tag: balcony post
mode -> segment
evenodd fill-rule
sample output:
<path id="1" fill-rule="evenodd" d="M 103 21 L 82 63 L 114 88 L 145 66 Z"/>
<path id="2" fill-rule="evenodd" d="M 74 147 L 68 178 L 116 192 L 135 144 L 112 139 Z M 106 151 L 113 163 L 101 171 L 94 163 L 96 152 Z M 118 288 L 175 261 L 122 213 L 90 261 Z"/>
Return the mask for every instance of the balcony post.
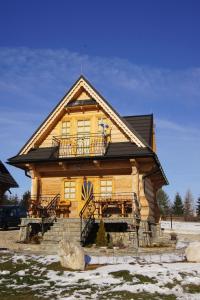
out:
<path id="1" fill-rule="evenodd" d="M 32 169 L 30 170 L 31 180 L 31 196 L 32 200 L 34 198 L 37 200 L 39 196 L 40 192 L 40 178 L 34 169 Z"/>
<path id="2" fill-rule="evenodd" d="M 132 191 L 136 194 L 138 201 L 139 199 L 139 169 L 138 164 L 135 159 L 130 159 L 131 167 L 132 167 L 132 171 L 131 173 L 133 177 L 133 181 L 132 182 L 133 186 Z"/>
<path id="3" fill-rule="evenodd" d="M 130 159 L 130 161 L 132 169 L 132 173 L 131 173 L 133 177 L 132 182 L 132 189 L 133 193 L 135 193 L 137 199 L 137 203 L 140 204 L 140 196 L 139 179 L 139 167 L 137 161 L 134 159 Z M 132 207 L 133 218 L 136 222 L 135 217 L 135 213 L 138 213 L 138 209 L 139 209 L 138 205 L 133 200 Z"/>

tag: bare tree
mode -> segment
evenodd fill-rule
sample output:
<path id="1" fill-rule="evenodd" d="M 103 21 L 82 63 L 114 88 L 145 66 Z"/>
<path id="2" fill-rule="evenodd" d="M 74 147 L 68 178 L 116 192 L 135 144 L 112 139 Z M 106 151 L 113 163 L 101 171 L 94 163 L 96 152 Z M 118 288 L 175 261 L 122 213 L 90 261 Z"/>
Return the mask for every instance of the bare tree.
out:
<path id="1" fill-rule="evenodd" d="M 189 189 L 186 193 L 184 200 L 184 217 L 186 221 L 187 221 L 191 220 L 194 215 L 193 201 L 193 197 L 191 192 Z"/>

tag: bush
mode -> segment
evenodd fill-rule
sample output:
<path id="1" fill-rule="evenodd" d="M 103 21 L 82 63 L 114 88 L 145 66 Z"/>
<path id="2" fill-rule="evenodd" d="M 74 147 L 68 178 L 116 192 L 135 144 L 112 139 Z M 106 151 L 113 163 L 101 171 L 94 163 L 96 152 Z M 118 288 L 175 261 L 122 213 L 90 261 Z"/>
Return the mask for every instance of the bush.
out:
<path id="1" fill-rule="evenodd" d="M 121 249 L 125 248 L 125 246 L 123 242 L 123 238 L 121 236 L 116 242 L 116 246 L 120 248 Z"/>
<path id="2" fill-rule="evenodd" d="M 107 242 L 106 233 L 103 221 L 101 219 L 99 226 L 99 227 L 96 238 L 96 245 L 99 247 L 103 246 L 107 246 Z"/>
<path id="3" fill-rule="evenodd" d="M 177 239 L 177 234 L 173 232 L 171 234 L 170 232 L 171 240 L 172 240 L 176 241 Z"/>

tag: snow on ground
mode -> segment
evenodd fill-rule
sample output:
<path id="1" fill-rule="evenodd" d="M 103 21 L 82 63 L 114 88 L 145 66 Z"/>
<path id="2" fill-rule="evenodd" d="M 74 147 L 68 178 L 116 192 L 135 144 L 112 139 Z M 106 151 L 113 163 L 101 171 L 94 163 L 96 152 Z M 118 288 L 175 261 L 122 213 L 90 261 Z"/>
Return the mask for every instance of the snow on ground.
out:
<path id="1" fill-rule="evenodd" d="M 90 257 L 90 266 L 84 271 L 76 271 L 64 270 L 60 265 L 58 256 L 54 255 L 43 256 L 14 254 L 10 253 L 0 253 L 0 282 L 1 300 L 6 300 L 19 299 L 35 299 L 36 295 L 40 299 L 56 299 L 60 300 L 91 299 L 165 299 L 165 300 L 174 299 L 200 299 L 200 263 L 187 263 L 183 254 L 179 250 L 173 253 L 156 255 L 151 254 L 145 255 L 117 257 L 112 256 Z"/>
<path id="2" fill-rule="evenodd" d="M 200 235 L 200 222 L 184 222 L 172 221 L 172 230 L 176 232 L 177 233 L 185 234 Z M 161 221 L 161 228 L 164 228 L 167 232 L 171 231 L 171 222 L 169 221 Z"/>

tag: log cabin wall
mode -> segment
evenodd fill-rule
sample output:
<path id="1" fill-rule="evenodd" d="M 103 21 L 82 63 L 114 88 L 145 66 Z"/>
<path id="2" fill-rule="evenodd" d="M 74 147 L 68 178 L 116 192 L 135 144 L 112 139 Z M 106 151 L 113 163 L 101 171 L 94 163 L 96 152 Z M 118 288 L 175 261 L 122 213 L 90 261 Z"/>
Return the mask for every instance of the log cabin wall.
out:
<path id="1" fill-rule="evenodd" d="M 52 145 L 52 141 L 54 136 L 61 136 L 62 134 L 62 123 L 67 121 L 70 122 L 70 135 L 76 135 L 77 133 L 77 121 L 82 120 L 90 120 L 90 133 L 93 134 L 100 133 L 98 124 L 101 119 L 109 126 L 107 131 L 111 134 L 111 138 L 110 141 L 113 142 L 124 142 L 128 141 L 128 138 L 121 131 L 113 121 L 100 109 L 99 110 L 95 110 L 79 112 L 72 112 L 68 113 L 66 112 L 57 123 L 55 123 L 53 128 L 52 128 L 50 132 L 46 133 L 47 134 L 43 141 L 42 140 L 39 146 L 40 147 L 51 147 Z"/>
<path id="2" fill-rule="evenodd" d="M 52 195 L 53 198 L 57 193 L 61 195 L 60 201 L 70 200 L 65 198 L 64 189 L 65 182 L 75 182 L 75 198 L 71 199 L 70 212 L 69 217 L 78 217 L 79 213 L 83 206 L 85 202 L 81 199 L 82 186 L 84 178 L 83 176 L 75 177 L 44 177 L 40 179 L 40 195 Z M 111 176 L 107 175 L 105 176 L 87 176 L 87 180 L 92 182 L 93 186 L 93 191 L 98 194 L 101 193 L 100 185 L 101 187 L 101 181 L 107 181 L 112 187 L 112 193 L 120 194 L 121 193 L 133 193 L 133 179 L 132 175 L 121 175 Z"/>
<path id="3" fill-rule="evenodd" d="M 142 207 L 141 212 L 142 219 L 145 220 L 152 222 L 155 222 L 155 204 L 156 198 L 153 185 L 150 179 L 148 178 L 147 178 L 144 180 L 143 181 L 142 176 L 140 176 L 140 187 L 141 203 Z"/>

